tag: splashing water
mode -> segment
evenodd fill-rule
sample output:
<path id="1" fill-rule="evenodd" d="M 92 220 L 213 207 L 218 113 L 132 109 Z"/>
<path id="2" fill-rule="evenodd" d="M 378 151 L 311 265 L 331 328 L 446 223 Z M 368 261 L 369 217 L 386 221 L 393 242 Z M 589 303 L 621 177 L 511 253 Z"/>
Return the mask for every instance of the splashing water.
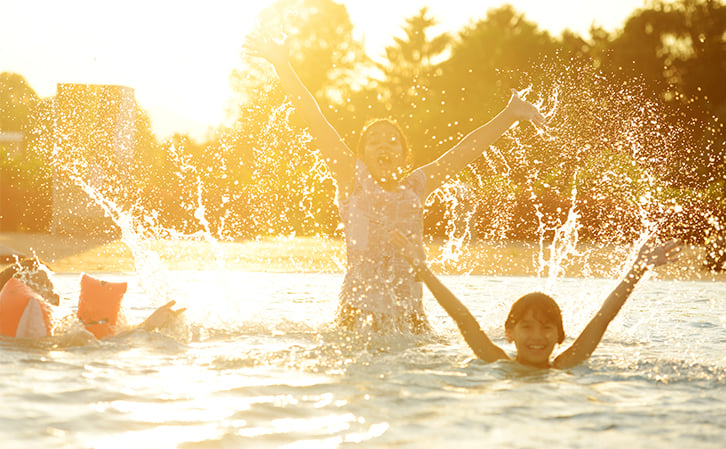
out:
<path id="1" fill-rule="evenodd" d="M 140 227 L 140 223 L 135 223 L 132 215 L 122 210 L 117 204 L 105 197 L 78 175 L 73 173 L 68 173 L 69 179 L 75 183 L 110 217 L 121 232 L 123 242 L 127 245 L 133 256 L 136 272 L 140 274 L 143 284 L 150 297 L 157 301 L 159 305 L 169 300 L 168 295 L 170 289 L 168 285 L 164 285 L 163 280 L 168 278 L 165 267 L 157 253 L 150 248 L 147 240 L 143 238 L 144 229 Z M 155 280 L 149 283 L 151 279 Z"/>
<path id="2" fill-rule="evenodd" d="M 664 239 L 683 236 L 682 223 L 708 223 L 709 213 L 695 200 L 672 186 L 673 169 L 683 149 L 678 147 L 689 133 L 688 128 L 674 124 L 666 108 L 651 98 L 644 87 L 636 82 L 616 85 L 590 68 L 570 66 L 567 73 L 553 73 L 553 69 L 543 66 L 543 79 L 534 83 L 527 95 L 538 92 L 543 96 L 530 101 L 538 106 L 548 120 L 548 129 L 533 132 L 526 126 L 511 128 L 499 144 L 485 152 L 484 157 L 470 166 L 471 172 L 463 177 L 477 211 L 466 211 L 466 220 L 481 224 L 476 234 L 462 232 L 456 226 L 450 226 L 447 239 L 453 242 L 451 249 L 465 247 L 468 238 L 539 241 L 539 254 L 533 261 L 539 276 L 548 276 L 548 289 L 567 272 L 567 267 L 576 264 L 586 276 L 617 276 L 623 265 L 613 262 L 632 257 L 633 247 L 643 242 L 645 237 L 655 233 Z M 604 266 L 586 246 L 607 249 L 611 254 Z M 447 186 L 440 194 L 449 198 L 439 202 L 456 205 L 457 189 Z"/>
<path id="3" fill-rule="evenodd" d="M 164 224 L 160 211 L 144 207 L 144 198 L 139 198 L 134 182 L 113 154 L 96 154 L 81 145 L 55 149 L 58 178 L 79 188 L 93 204 L 99 207 L 111 222 L 108 226 L 118 228 L 122 241 L 130 250 L 142 288 L 152 303 L 157 306 L 172 299 L 187 310 L 186 315 L 217 328 L 234 329 L 242 317 L 248 316 L 254 307 L 234 300 L 238 292 L 229 287 L 225 245 L 221 244 L 225 234 L 234 235 L 234 230 L 225 229 L 225 219 L 231 215 L 232 208 L 218 216 L 218 223 L 209 220 L 210 186 L 203 179 L 205 174 L 191 162 L 191 156 L 181 147 L 170 145 L 165 156 L 173 167 L 171 188 L 177 189 L 186 222 L 196 224 L 185 226 L 186 231 Z M 314 221 L 316 202 L 312 189 L 331 179 L 325 165 L 315 154 L 310 155 L 305 148 L 312 138 L 306 133 L 300 133 L 290 125 L 291 105 L 284 103 L 272 111 L 261 133 L 256 136 L 255 153 L 251 167 L 256 183 L 237 187 L 238 191 L 226 191 L 222 203 L 231 205 L 246 196 L 253 199 L 248 213 L 238 215 L 263 233 L 285 232 L 289 227 L 286 221 L 301 220 Z M 167 247 L 179 248 L 173 252 L 178 258 L 193 257 L 197 265 L 208 257 L 204 270 L 217 277 L 216 281 L 205 280 L 197 291 L 180 291 L 171 279 L 169 271 L 161 257 L 152 247 L 161 243 Z M 195 252 L 187 256 L 183 250 L 191 242 L 205 243 L 206 253 Z M 290 164 L 280 164 L 280 151 L 286 151 L 293 160 Z M 90 167 L 98 166 L 96 181 Z M 294 207 L 281 209 L 292 201 Z M 315 179 L 317 184 L 310 185 L 309 179 Z M 289 192 L 297 197 L 289 198 Z"/>
<path id="4" fill-rule="evenodd" d="M 441 255 L 431 263 L 445 267 L 450 264 L 456 265 L 466 249 L 466 245 L 471 239 L 472 220 L 474 216 L 475 209 L 471 201 L 469 187 L 460 182 L 452 182 L 442 186 L 433 193 L 427 201 L 428 206 L 437 201 L 445 206 L 444 220 L 446 221 L 445 232 L 447 237 L 442 249 Z"/>
<path id="5" fill-rule="evenodd" d="M 466 261 L 487 255 L 467 254 L 469 243 L 487 239 L 500 242 L 516 239 L 538 242 L 540 251 L 532 262 L 538 276 L 547 278 L 546 290 L 553 290 L 558 280 L 567 275 L 567 267 L 578 264 L 586 276 L 615 275 L 621 266 L 599 267 L 582 243 L 607 247 L 613 256 L 607 261 L 621 260 L 632 251 L 632 242 L 658 231 L 668 234 L 671 217 L 692 212 L 676 200 L 658 170 L 673 153 L 664 134 L 674 130 L 658 123 L 662 111 L 634 85 L 612 87 L 601 76 L 584 73 L 580 78 L 553 75 L 523 94 L 546 93 L 535 101 L 549 121 L 549 128 L 533 133 L 523 125 L 508 132 L 502 143 L 488 149 L 463 177 L 438 189 L 426 202 L 444 205 L 445 238 L 440 256 L 432 262 L 443 267 L 456 267 L 459 272 L 470 272 Z M 210 204 L 211 188 L 205 184 L 205 175 L 178 149 L 172 146 L 168 155 L 175 163 L 178 178 L 193 191 L 183 210 L 199 230 L 195 232 L 180 232 L 162 225 L 156 212 L 143 209 L 138 202 L 124 210 L 122 205 L 135 195 L 119 178 L 99 189 L 76 173 L 88 173 L 88 161 L 76 156 L 65 168 L 71 178 L 121 228 L 122 238 L 134 256 L 137 272 L 149 281 L 143 284 L 153 298 L 167 298 L 170 286 L 157 284 L 166 277 L 162 260 L 150 249 L 153 239 L 169 239 L 173 242 L 200 241 L 210 245 L 211 271 L 224 272 L 227 258 L 219 241 L 238 232 L 241 225 L 254 235 L 281 235 L 293 238 L 300 227 L 308 232 L 320 232 L 332 222 L 324 217 L 332 215 L 332 178 L 320 157 L 310 150 L 310 135 L 291 124 L 292 105 L 284 102 L 271 110 L 253 143 L 253 153 L 249 165 L 252 181 L 223 193 L 221 204 Z M 226 302 L 229 294 L 216 288 L 222 281 L 211 287 L 210 296 Z M 217 213 L 218 222 L 210 221 L 210 209 L 229 206 L 222 214 Z M 246 201 L 242 214 L 234 205 Z M 230 159 L 220 158 L 223 169 Z M 293 259 L 293 266 L 303 266 Z"/>
<path id="6" fill-rule="evenodd" d="M 183 210 L 202 230 L 188 234 L 162 225 L 158 215 L 129 200 L 132 188 L 116 178 L 101 186 L 90 183 L 82 155 L 65 172 L 113 220 L 134 257 L 137 272 L 144 294 L 131 290 L 128 300 L 137 304 L 162 298 L 178 298 L 203 325 L 205 333 L 186 342 L 154 335 L 135 336 L 91 349 L 6 351 L 3 419 L 19 424 L 5 428 L 3 441 L 20 441 L 33 434 L 45 446 L 248 445 L 263 447 L 337 447 L 349 442 L 364 442 L 371 447 L 442 445 L 457 441 L 466 446 L 494 445 L 528 448 L 542 443 L 542 435 L 556 435 L 553 446 L 575 447 L 585 438 L 598 448 L 620 446 L 625 437 L 640 445 L 721 447 L 723 439 L 723 402 L 726 395 L 726 371 L 719 343 L 723 341 L 723 288 L 715 283 L 648 283 L 628 312 L 616 318 L 591 362 L 567 372 L 529 372 L 505 363 L 484 364 L 473 361 L 455 326 L 429 296 L 424 300 L 441 337 L 348 335 L 330 331 L 328 326 L 341 278 L 337 275 L 226 272 L 220 240 L 227 230 L 210 218 L 210 187 L 204 183 L 204 174 L 173 149 L 179 178 L 191 179 L 193 194 Z M 503 147 L 492 148 L 465 179 L 438 190 L 436 200 L 447 207 L 447 243 L 439 264 L 465 264 L 466 243 L 483 238 L 504 239 L 531 236 L 540 244 L 536 270 L 561 302 L 568 335 L 576 335 L 601 301 L 594 292 L 610 287 L 609 281 L 566 278 L 566 267 L 580 259 L 590 266 L 589 252 L 581 247 L 584 241 L 611 246 L 617 258 L 630 251 L 630 242 L 643 239 L 673 214 L 682 213 L 666 194 L 656 170 L 639 166 L 623 155 L 642 155 L 646 149 L 637 133 L 642 123 L 622 111 L 609 113 L 594 95 L 583 98 L 571 108 L 569 85 L 561 85 L 541 103 L 551 123 L 549 131 L 535 134 L 513 129 Z M 289 199 L 280 181 L 305 176 L 329 179 L 322 162 L 302 158 L 308 138 L 289 125 L 289 105 L 276 109 L 257 141 L 252 168 L 259 185 L 238 187 L 253 199 Z M 542 278 L 454 276 L 448 278 L 494 341 L 511 351 L 500 328 L 513 297 L 540 287 Z M 285 223 L 300 214 L 309 220 L 320 217 L 308 183 L 300 181 L 292 210 L 275 210 L 276 203 L 250 212 L 250 222 L 272 234 L 291 235 Z M 165 239 L 180 250 L 186 240 L 202 241 L 211 248 L 209 270 L 170 272 L 152 246 L 156 239 Z M 279 150 L 291 151 L 292 164 L 279 164 Z M 600 127 L 577 127 L 575 121 L 595 118 Z M 68 291 L 76 282 L 75 276 L 61 276 L 60 283 Z M 474 222 L 488 216 L 487 226 L 474 233 Z M 593 217 L 603 218 L 603 230 L 592 227 Z M 230 207 L 239 197 L 228 191 Z M 625 434 L 601 430 L 626 429 Z"/>
<path id="7" fill-rule="evenodd" d="M 562 277 L 565 273 L 566 263 L 574 256 L 579 256 L 583 255 L 577 250 L 578 237 L 578 233 L 580 225 L 578 222 L 579 215 L 576 209 L 576 205 L 577 191 L 574 185 L 571 197 L 572 201 L 572 205 L 568 211 L 567 218 L 564 223 L 557 225 L 553 227 L 554 235 L 548 248 L 549 252 L 549 258 L 545 258 L 545 247 L 544 236 L 547 230 L 546 225 L 543 221 L 544 215 L 536 205 L 537 217 L 540 223 L 538 231 L 540 238 L 539 242 L 538 275 L 541 276 L 547 271 L 549 281 L 545 291 L 551 291 L 558 277 Z"/>

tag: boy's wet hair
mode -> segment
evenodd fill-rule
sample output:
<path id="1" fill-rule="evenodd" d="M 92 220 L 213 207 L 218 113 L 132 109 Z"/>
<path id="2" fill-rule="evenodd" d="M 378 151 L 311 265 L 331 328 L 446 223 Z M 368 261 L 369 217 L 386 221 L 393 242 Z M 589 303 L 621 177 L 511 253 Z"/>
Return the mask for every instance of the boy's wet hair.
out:
<path id="1" fill-rule="evenodd" d="M 539 321 L 541 316 L 542 322 L 555 324 L 558 332 L 558 343 L 563 343 L 565 336 L 563 325 L 561 311 L 558 305 L 552 297 L 540 292 L 533 292 L 520 297 L 511 307 L 510 311 L 505 323 L 505 329 L 510 332 L 521 319 L 532 309 Z"/>
<path id="2" fill-rule="evenodd" d="M 376 126 L 383 124 L 387 124 L 395 128 L 399 135 L 401 143 L 407 163 L 410 164 L 411 154 L 406 137 L 401 128 L 395 121 L 387 118 L 378 118 L 369 121 L 365 124 L 361 132 L 357 147 L 356 148 L 356 156 L 360 158 L 362 156 L 368 134 L 370 130 Z"/>

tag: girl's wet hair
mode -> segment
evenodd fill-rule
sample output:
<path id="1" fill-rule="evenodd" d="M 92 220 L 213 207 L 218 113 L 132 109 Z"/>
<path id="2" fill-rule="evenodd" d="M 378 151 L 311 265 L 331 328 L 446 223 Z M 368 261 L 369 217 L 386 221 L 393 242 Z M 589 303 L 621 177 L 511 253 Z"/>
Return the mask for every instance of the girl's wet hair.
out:
<path id="1" fill-rule="evenodd" d="M 565 336 L 563 325 L 561 311 L 558 305 L 552 297 L 540 292 L 535 292 L 524 295 L 520 298 L 512 305 L 508 316 L 505 323 L 505 329 L 510 332 L 520 320 L 521 321 L 530 310 L 533 310 L 537 319 L 547 323 L 551 323 L 556 326 L 558 333 L 558 343 L 563 343 Z"/>
<path id="2" fill-rule="evenodd" d="M 356 150 L 356 156 L 360 158 L 363 154 L 369 132 L 375 127 L 384 124 L 391 126 L 396 130 L 399 135 L 401 143 L 407 163 L 411 163 L 411 158 L 410 151 L 406 137 L 401 128 L 397 123 L 390 119 L 384 118 L 377 118 L 379 119 L 374 119 L 366 123 L 362 129 Z"/>

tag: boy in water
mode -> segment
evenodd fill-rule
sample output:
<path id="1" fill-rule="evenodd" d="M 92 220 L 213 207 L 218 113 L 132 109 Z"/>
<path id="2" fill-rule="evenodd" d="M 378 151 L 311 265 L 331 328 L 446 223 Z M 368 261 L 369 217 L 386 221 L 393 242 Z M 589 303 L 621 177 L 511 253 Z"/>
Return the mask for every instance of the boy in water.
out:
<path id="1" fill-rule="evenodd" d="M 599 343 L 607 327 L 630 295 L 637 283 L 649 268 L 659 266 L 676 260 L 680 250 L 679 241 L 671 241 L 659 246 L 653 246 L 649 241 L 639 249 L 637 258 L 625 276 L 604 302 L 600 309 L 590 321 L 580 335 L 569 348 L 550 361 L 555 346 L 563 342 L 565 337 L 560 309 L 556 302 L 549 296 L 538 292 L 528 294 L 518 299 L 512 306 L 505 323 L 505 334 L 508 341 L 514 343 L 517 350 L 515 360 L 524 365 L 541 368 L 554 368 L 565 369 L 575 366 L 589 358 Z M 487 362 L 510 359 L 509 355 L 489 339 L 471 313 L 451 291 L 431 272 L 422 258 L 418 257 L 414 247 L 402 233 L 394 231 L 391 239 L 417 275 L 426 285 L 437 301 L 455 321 L 463 337 L 476 356 Z"/>

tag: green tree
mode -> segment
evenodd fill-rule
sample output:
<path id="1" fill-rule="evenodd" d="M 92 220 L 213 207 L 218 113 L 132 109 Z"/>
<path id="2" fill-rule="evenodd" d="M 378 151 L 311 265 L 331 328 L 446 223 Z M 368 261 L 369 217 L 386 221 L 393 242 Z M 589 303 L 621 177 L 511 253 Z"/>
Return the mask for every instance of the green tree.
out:
<path id="1" fill-rule="evenodd" d="M 289 233 L 329 233 L 336 229 L 330 218 L 334 190 L 314 153 L 315 148 L 304 130 L 304 123 L 291 112 L 270 65 L 260 59 L 244 58 L 244 65 L 234 74 L 233 81 L 240 100 L 240 106 L 231 132 L 224 132 L 216 147 L 219 152 L 218 163 L 239 179 L 227 181 L 237 188 L 229 203 L 239 222 L 227 225 L 246 235 Z M 259 14 L 258 24 L 263 30 L 276 36 L 290 35 L 290 60 L 301 78 L 318 100 L 335 126 L 339 126 L 336 113 L 349 96 L 350 86 L 356 83 L 356 69 L 364 60 L 363 48 L 352 36 L 353 27 L 345 7 L 331 0 L 279 0 Z"/>
<path id="2" fill-rule="evenodd" d="M 467 26 L 459 33 L 452 46 L 450 58 L 440 65 L 440 74 L 431 90 L 441 95 L 438 102 L 443 118 L 432 129 L 432 133 L 441 147 L 439 152 L 470 131 L 476 126 L 489 120 L 503 107 L 509 97 L 511 88 L 521 89 L 530 85 L 538 71 L 537 67 L 540 60 L 555 53 L 556 47 L 555 42 L 547 32 L 539 29 L 536 24 L 527 20 L 523 15 L 507 5 L 500 8 L 489 10 L 485 19 Z"/>
<path id="3" fill-rule="evenodd" d="M 430 112 L 432 100 L 431 86 L 438 69 L 438 64 L 444 57 L 452 38 L 446 33 L 431 36 L 431 29 L 437 25 L 437 21 L 429 15 L 428 9 L 424 7 L 419 10 L 417 14 L 406 19 L 402 29 L 406 37 L 394 37 L 394 43 L 385 48 L 385 61 L 376 65 L 383 77 L 373 86 L 379 106 L 378 111 L 382 115 L 393 116 L 406 132 L 414 155 L 414 165 L 420 165 L 431 160 L 429 149 L 431 143 L 427 136 L 427 131 L 433 118 Z"/>
<path id="4" fill-rule="evenodd" d="M 278 38 L 290 36 L 290 59 L 296 71 L 305 84 L 318 100 L 324 103 L 333 103 L 341 100 L 339 92 L 355 82 L 357 75 L 356 70 L 365 58 L 362 45 L 352 37 L 353 25 L 345 6 L 332 0 L 279 0 L 262 11 L 258 18 L 258 24 L 265 31 Z"/>
<path id="5" fill-rule="evenodd" d="M 31 119 L 33 113 L 40 100 L 38 96 L 30 86 L 22 75 L 8 72 L 4 72 L 0 74 L 0 131 L 11 132 L 27 132 Z"/>
<path id="6" fill-rule="evenodd" d="M 669 155 L 669 165 L 674 169 L 668 174 L 673 182 L 694 187 L 703 187 L 709 183 L 723 179 L 723 164 L 726 148 L 723 123 L 726 118 L 726 93 L 722 87 L 726 71 L 726 8 L 720 1 L 706 0 L 682 0 L 671 2 L 657 0 L 649 8 L 638 10 L 628 18 L 622 31 L 613 36 L 602 57 L 604 69 L 613 77 L 623 81 L 639 79 L 652 96 L 670 109 L 670 127 L 675 128 L 691 128 L 692 132 L 683 136 L 675 151 Z"/>

